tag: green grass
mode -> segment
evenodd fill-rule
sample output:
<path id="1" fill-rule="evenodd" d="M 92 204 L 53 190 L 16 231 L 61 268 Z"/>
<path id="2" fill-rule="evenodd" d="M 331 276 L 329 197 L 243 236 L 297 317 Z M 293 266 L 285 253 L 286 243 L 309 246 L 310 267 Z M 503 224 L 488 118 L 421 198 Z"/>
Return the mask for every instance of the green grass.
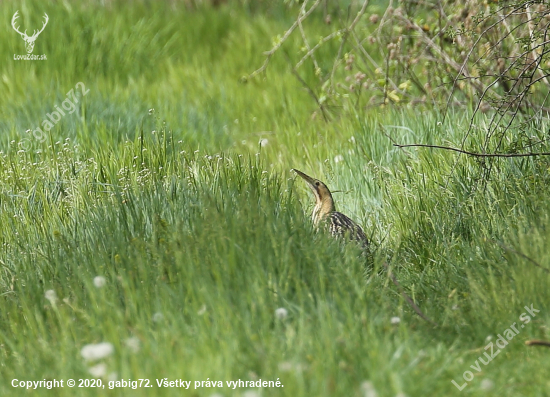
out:
<path id="1" fill-rule="evenodd" d="M 459 143 L 468 127 L 469 111 L 456 110 L 444 120 L 435 112 L 382 109 L 341 117 L 328 124 L 313 115 L 315 104 L 291 74 L 283 56 L 274 56 L 266 77 L 242 84 L 239 79 L 263 63 L 261 54 L 292 21 L 293 14 L 276 5 L 261 12 L 236 5 L 192 10 L 178 4 L 116 1 L 112 4 L 26 1 L 3 3 L 0 14 L 5 22 L 19 9 L 21 26 L 38 26 L 44 10 L 51 20 L 36 42 L 34 54 L 47 54 L 48 61 L 5 61 L 0 66 L 0 268 L 0 393 L 4 396 L 29 394 L 11 386 L 12 380 L 90 379 L 89 367 L 106 364 L 105 388 L 37 390 L 34 395 L 132 395 L 244 396 L 251 388 L 229 389 L 226 380 L 280 380 L 285 388 L 265 388 L 261 396 L 374 396 L 415 396 L 448 395 L 547 396 L 550 389 L 548 349 L 523 345 L 527 339 L 550 339 L 550 275 L 536 264 L 550 269 L 549 161 L 543 158 L 496 161 L 491 183 L 482 184 L 477 161 L 449 152 L 424 149 L 397 150 L 384 132 L 400 143 Z M 293 180 L 292 167 L 324 180 L 335 191 L 337 208 L 362 224 L 373 245 L 373 259 L 367 262 L 354 245 L 343 245 L 311 227 L 312 198 L 301 180 Z M 58 122 L 42 143 L 24 131 L 37 127 L 80 81 L 91 92 L 79 98 L 78 109 Z M 489 340 L 494 342 L 531 304 L 540 311 L 479 374 L 473 368 Z M 0 52 L 24 54 L 24 43 L 6 22 L 0 28 Z M 87 363 L 80 354 L 85 344 L 111 342 L 115 352 L 105 359 Z M 386 262 L 405 290 L 437 326 L 422 320 L 407 303 L 383 268 Z M 108 390 L 109 379 L 149 379 L 153 388 Z M 190 391 L 157 387 L 156 379 L 193 381 Z M 450 381 L 463 384 L 462 374 L 469 370 L 477 375 L 461 393 Z M 225 388 L 194 388 L 194 381 L 223 381 Z M 483 131 L 475 128 L 468 144 L 474 148 L 483 138 Z M 532 125 L 532 134 L 544 137 L 549 124 Z M 288 43 L 287 52 L 296 55 L 300 43 Z M 126 346 L 129 338 L 139 339 L 139 350 Z M 276 318 L 277 308 L 287 309 L 286 319 Z M 56 291 L 56 303 L 45 298 L 48 290 Z M 106 279 L 103 288 L 93 284 L 96 276 Z M 316 30 L 326 29 L 320 18 Z"/>

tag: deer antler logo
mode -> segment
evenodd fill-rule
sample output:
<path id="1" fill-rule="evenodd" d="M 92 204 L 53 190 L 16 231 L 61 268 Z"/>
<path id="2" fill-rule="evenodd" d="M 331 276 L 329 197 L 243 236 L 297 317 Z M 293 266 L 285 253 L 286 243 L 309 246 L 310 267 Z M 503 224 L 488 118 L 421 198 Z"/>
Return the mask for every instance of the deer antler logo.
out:
<path id="1" fill-rule="evenodd" d="M 49 20 L 48 16 L 45 12 L 44 22 L 42 28 L 37 32 L 35 29 L 32 36 L 27 36 L 26 31 L 23 33 L 19 31 L 16 25 L 16 20 L 19 16 L 18 17 L 18 12 L 17 10 L 13 17 L 11 23 L 14 30 L 21 35 L 24 40 L 27 53 L 31 54 L 34 48 L 35 41 L 40 33 L 44 30 Z"/>

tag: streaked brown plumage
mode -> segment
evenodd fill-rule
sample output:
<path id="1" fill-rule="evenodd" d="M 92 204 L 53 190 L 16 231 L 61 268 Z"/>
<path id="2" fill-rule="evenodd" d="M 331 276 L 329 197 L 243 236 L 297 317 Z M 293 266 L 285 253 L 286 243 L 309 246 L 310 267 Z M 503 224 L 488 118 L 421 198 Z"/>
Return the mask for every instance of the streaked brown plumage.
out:
<path id="1" fill-rule="evenodd" d="M 358 242 L 366 249 L 368 246 L 368 240 L 361 227 L 347 216 L 335 210 L 334 200 L 330 191 L 322 181 L 315 179 L 296 169 L 292 169 L 303 179 L 304 179 L 314 194 L 316 202 L 312 215 L 312 219 L 315 226 L 319 226 L 321 223 L 326 222 L 331 234 L 336 237 L 345 237 Z"/>

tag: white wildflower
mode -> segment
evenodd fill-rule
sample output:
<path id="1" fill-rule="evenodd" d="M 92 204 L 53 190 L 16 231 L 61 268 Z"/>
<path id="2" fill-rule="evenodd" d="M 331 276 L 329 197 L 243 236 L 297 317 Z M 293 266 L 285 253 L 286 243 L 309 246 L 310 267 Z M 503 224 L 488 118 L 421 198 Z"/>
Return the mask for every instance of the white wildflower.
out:
<path id="1" fill-rule="evenodd" d="M 107 372 L 107 366 L 105 363 L 101 363 L 89 368 L 88 371 L 94 378 L 100 378 L 105 376 Z"/>
<path id="2" fill-rule="evenodd" d="M 391 324 L 394 325 L 398 324 L 402 321 L 401 320 L 400 318 L 395 316 L 390 319 Z"/>
<path id="3" fill-rule="evenodd" d="M 293 364 L 290 362 L 287 361 L 279 363 L 278 367 L 279 371 L 284 372 L 290 372 L 293 368 Z"/>
<path id="4" fill-rule="evenodd" d="M 291 372 L 300 373 L 306 369 L 305 365 L 304 365 L 300 363 L 295 363 L 287 361 L 279 363 L 278 367 L 279 371 L 284 372 Z"/>
<path id="5" fill-rule="evenodd" d="M 84 359 L 88 361 L 92 361 L 101 359 L 110 356 L 114 351 L 114 347 L 111 343 L 107 342 L 101 342 L 103 343 L 85 345 L 81 350 L 81 354 Z"/>
<path id="6" fill-rule="evenodd" d="M 275 315 L 277 319 L 282 320 L 286 319 L 288 315 L 288 313 L 287 309 L 281 307 L 275 310 Z"/>
<path id="7" fill-rule="evenodd" d="M 46 291 L 45 292 L 45 298 L 54 306 L 57 300 L 57 296 L 54 290 L 48 290 Z"/>
<path id="8" fill-rule="evenodd" d="M 261 147 L 263 147 L 267 146 L 269 142 L 268 139 L 264 138 L 263 138 L 261 139 L 260 139 L 259 143 Z"/>
<path id="9" fill-rule="evenodd" d="M 158 322 L 162 321 L 164 317 L 162 313 L 158 312 L 156 312 L 153 316 L 152 318 L 153 322 Z"/>
<path id="10" fill-rule="evenodd" d="M 106 284 L 106 280 L 105 277 L 101 276 L 96 276 L 93 280 L 93 282 L 96 288 L 101 288 Z"/>
<path id="11" fill-rule="evenodd" d="M 340 155 L 335 156 L 334 161 L 336 163 L 342 162 L 344 159 L 344 157 L 343 156 L 339 154 Z"/>
<path id="12" fill-rule="evenodd" d="M 483 379 L 481 382 L 480 388 L 483 390 L 489 390 L 493 388 L 494 384 L 490 379 Z"/>
<path id="13" fill-rule="evenodd" d="M 368 381 L 364 381 L 361 385 L 361 391 L 363 392 L 363 396 L 366 397 L 377 397 L 377 393 L 372 382 Z"/>
<path id="14" fill-rule="evenodd" d="M 127 339 L 126 338 L 125 343 L 126 347 L 133 352 L 136 353 L 140 350 L 140 342 L 139 338 L 135 337 L 131 337 Z"/>

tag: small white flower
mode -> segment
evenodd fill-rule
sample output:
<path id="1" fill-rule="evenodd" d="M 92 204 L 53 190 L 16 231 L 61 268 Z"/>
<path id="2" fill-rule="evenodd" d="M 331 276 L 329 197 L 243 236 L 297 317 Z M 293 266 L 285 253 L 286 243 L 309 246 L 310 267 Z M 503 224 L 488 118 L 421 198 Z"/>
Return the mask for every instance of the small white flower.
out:
<path id="1" fill-rule="evenodd" d="M 45 298 L 54 306 L 57 300 L 57 296 L 54 290 L 48 290 L 46 291 L 45 292 Z"/>
<path id="2" fill-rule="evenodd" d="M 89 368 L 88 371 L 94 378 L 100 378 L 106 375 L 107 371 L 107 366 L 105 363 L 101 363 Z"/>
<path id="3" fill-rule="evenodd" d="M 402 320 L 398 317 L 392 317 L 390 321 L 392 325 L 395 325 L 400 323 L 401 321 Z"/>
<path id="4" fill-rule="evenodd" d="M 372 382 L 368 381 L 364 381 L 361 385 L 361 391 L 363 392 L 363 396 L 366 397 L 377 397 L 377 393 Z"/>
<path id="5" fill-rule="evenodd" d="M 344 160 L 343 156 L 339 154 L 340 155 L 335 156 L 334 161 L 336 163 L 342 162 Z"/>
<path id="6" fill-rule="evenodd" d="M 278 367 L 279 371 L 284 372 L 289 372 L 293 369 L 293 365 L 291 362 L 285 361 L 287 362 L 283 362 L 279 363 Z"/>
<path id="7" fill-rule="evenodd" d="M 275 310 L 275 315 L 277 319 L 282 320 L 286 319 L 288 315 L 288 313 L 287 309 L 281 307 Z"/>
<path id="8" fill-rule="evenodd" d="M 489 390 L 493 388 L 494 384 L 490 379 L 483 379 L 481 383 L 480 388 L 483 390 Z"/>
<path id="9" fill-rule="evenodd" d="M 114 347 L 111 343 L 107 342 L 101 342 L 103 343 L 85 345 L 81 350 L 81 354 L 84 359 L 88 361 L 92 361 L 101 359 L 110 356 L 114 351 Z"/>
<path id="10" fill-rule="evenodd" d="M 125 343 L 126 347 L 133 352 L 136 353 L 140 350 L 140 340 L 136 337 L 131 337 L 127 339 L 126 338 Z"/>
<path id="11" fill-rule="evenodd" d="M 260 139 L 259 143 L 261 147 L 263 147 L 267 146 L 269 142 L 268 139 L 264 138 L 263 138 L 261 139 Z"/>
<path id="12" fill-rule="evenodd" d="M 106 281 L 105 277 L 101 276 L 96 276 L 93 280 L 94 285 L 98 288 L 102 288 L 106 283 Z"/>
<path id="13" fill-rule="evenodd" d="M 164 317 L 162 313 L 158 312 L 156 312 L 153 316 L 152 318 L 153 322 L 158 322 L 162 321 Z"/>
<path id="14" fill-rule="evenodd" d="M 278 367 L 279 371 L 284 372 L 291 372 L 300 373 L 305 370 L 305 365 L 304 365 L 300 363 L 295 363 L 287 361 L 279 363 Z"/>
<path id="15" fill-rule="evenodd" d="M 198 309 L 197 315 L 201 316 L 206 313 L 207 307 L 204 303 L 199 310 Z"/>

